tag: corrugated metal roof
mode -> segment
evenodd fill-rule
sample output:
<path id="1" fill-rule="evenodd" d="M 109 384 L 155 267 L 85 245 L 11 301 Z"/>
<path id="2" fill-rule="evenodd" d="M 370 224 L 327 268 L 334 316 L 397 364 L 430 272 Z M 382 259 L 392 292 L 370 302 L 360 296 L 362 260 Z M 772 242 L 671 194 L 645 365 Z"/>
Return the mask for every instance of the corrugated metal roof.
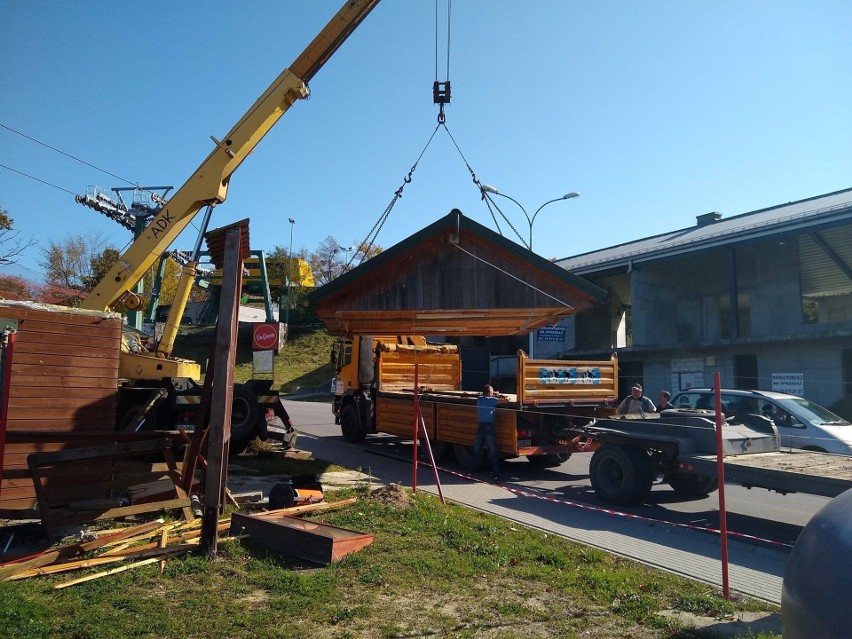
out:
<path id="1" fill-rule="evenodd" d="M 852 188 L 832 193 L 751 212 L 699 226 L 697 225 L 671 232 L 559 260 L 555 263 L 578 275 L 596 272 L 622 265 L 695 251 L 783 232 L 804 230 L 812 227 L 842 220 L 852 220 Z"/>

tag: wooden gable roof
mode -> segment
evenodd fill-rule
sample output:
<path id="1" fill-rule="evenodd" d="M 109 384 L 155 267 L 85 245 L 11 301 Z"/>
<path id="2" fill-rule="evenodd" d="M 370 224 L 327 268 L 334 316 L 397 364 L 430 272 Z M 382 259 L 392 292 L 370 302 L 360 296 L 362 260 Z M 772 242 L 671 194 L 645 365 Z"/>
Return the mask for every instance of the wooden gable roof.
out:
<path id="1" fill-rule="evenodd" d="M 335 334 L 361 334 L 475 335 L 480 336 L 522 335 L 588 308 L 606 297 L 605 291 L 468 218 L 455 208 L 446 216 L 313 292 L 309 298 L 321 321 Z"/>

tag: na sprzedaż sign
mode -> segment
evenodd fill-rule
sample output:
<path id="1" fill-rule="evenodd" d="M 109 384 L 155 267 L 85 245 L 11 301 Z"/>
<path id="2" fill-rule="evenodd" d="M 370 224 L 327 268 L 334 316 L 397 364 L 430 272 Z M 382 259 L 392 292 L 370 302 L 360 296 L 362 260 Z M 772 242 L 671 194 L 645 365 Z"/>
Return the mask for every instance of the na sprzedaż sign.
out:
<path id="1" fill-rule="evenodd" d="M 779 392 L 797 396 L 803 396 L 804 392 L 804 377 L 803 373 L 772 373 L 772 391 Z"/>

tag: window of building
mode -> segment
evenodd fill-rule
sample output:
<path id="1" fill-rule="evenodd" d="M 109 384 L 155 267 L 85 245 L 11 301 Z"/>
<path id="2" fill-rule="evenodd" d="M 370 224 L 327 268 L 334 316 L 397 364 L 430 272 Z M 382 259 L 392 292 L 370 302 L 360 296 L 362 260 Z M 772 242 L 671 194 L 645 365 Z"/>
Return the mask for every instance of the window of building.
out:
<path id="1" fill-rule="evenodd" d="M 819 323 L 819 302 L 815 299 L 802 298 L 803 312 L 803 320 L 805 324 Z"/>
<path id="2" fill-rule="evenodd" d="M 732 326 L 732 314 L 730 302 L 730 297 L 726 295 L 719 297 L 719 313 L 720 335 L 721 339 L 731 339 L 737 337 L 751 337 L 751 326 L 750 297 L 749 293 L 739 293 L 737 297 L 738 314 L 737 321 L 737 330 L 735 335 Z"/>

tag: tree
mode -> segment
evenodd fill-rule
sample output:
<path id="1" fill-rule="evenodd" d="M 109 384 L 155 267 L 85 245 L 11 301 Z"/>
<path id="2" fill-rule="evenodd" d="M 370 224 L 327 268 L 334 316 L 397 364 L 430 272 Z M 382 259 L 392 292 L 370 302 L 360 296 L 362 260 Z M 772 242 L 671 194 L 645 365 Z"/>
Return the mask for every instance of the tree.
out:
<path id="1" fill-rule="evenodd" d="M 90 274 L 84 278 L 84 285 L 88 291 L 93 289 L 106 275 L 110 269 L 119 259 L 120 255 L 117 249 L 109 247 L 104 249 L 101 253 L 92 257 L 91 262 Z"/>
<path id="2" fill-rule="evenodd" d="M 41 265 L 45 270 L 48 283 L 57 286 L 82 292 L 88 292 L 94 287 L 117 259 L 119 254 L 115 248 L 107 246 L 105 237 L 100 232 L 88 235 L 73 235 L 61 242 L 51 240 L 47 248 L 42 251 L 43 258 Z"/>
<path id="3" fill-rule="evenodd" d="M 16 300 L 40 302 L 52 304 L 68 305 L 69 300 L 76 300 L 80 297 L 78 291 L 55 286 L 50 284 L 42 284 L 17 276 L 0 276 L 0 298 L 11 300 Z"/>
<path id="4" fill-rule="evenodd" d="M 328 283 L 356 266 L 362 262 L 375 256 L 382 252 L 382 247 L 375 245 L 369 248 L 364 244 L 352 244 L 358 247 L 353 251 L 344 247 L 332 236 L 327 236 L 313 253 L 308 254 L 308 261 L 313 271 L 316 285 L 320 286 Z"/>
<path id="5" fill-rule="evenodd" d="M 34 238 L 26 239 L 21 238 L 19 232 L 14 230 L 14 220 L 8 214 L 6 210 L 0 208 L 0 264 L 11 264 L 15 263 L 23 251 L 35 245 L 38 241 Z"/>

